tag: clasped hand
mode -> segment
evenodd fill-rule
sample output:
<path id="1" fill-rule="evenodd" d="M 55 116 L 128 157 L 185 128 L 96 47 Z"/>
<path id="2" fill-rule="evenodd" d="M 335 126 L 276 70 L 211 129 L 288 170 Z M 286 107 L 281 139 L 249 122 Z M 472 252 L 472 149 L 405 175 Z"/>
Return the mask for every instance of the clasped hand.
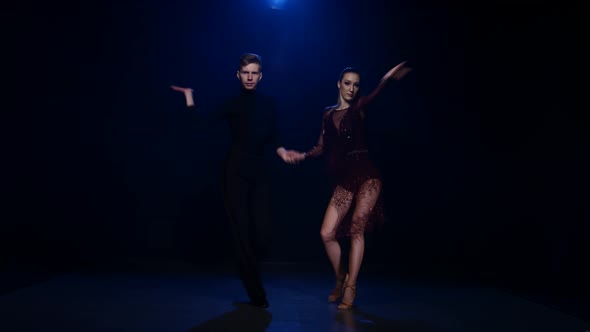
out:
<path id="1" fill-rule="evenodd" d="M 303 160 L 305 159 L 305 154 L 298 151 L 292 150 L 285 150 L 280 156 L 283 161 L 289 164 L 297 164 Z"/>

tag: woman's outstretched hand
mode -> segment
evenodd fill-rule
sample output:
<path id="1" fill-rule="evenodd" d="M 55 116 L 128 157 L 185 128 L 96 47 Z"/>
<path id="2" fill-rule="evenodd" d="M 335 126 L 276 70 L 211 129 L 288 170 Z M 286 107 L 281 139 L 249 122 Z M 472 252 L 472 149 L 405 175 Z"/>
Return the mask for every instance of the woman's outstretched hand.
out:
<path id="1" fill-rule="evenodd" d="M 400 80 L 407 74 L 412 70 L 412 68 L 407 66 L 406 65 L 407 61 L 403 61 L 391 69 L 384 75 L 383 80 L 387 80 L 391 79 Z"/>

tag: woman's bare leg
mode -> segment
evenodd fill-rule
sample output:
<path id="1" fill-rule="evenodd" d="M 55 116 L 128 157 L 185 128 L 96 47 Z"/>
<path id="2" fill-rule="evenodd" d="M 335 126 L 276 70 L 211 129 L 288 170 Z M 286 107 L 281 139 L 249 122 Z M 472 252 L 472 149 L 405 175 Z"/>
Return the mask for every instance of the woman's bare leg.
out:
<path id="1" fill-rule="evenodd" d="M 377 179 L 371 179 L 364 182 L 360 187 L 356 200 L 355 209 L 353 214 L 350 233 L 351 239 L 351 246 L 349 260 L 349 272 L 348 279 L 346 283 L 351 286 L 355 286 L 357 282 L 358 276 L 364 255 L 365 243 L 364 234 L 367 222 L 378 199 L 381 189 L 381 181 Z M 351 304 L 354 300 L 355 291 L 352 289 L 345 289 L 345 291 L 342 302 Z"/>
<path id="2" fill-rule="evenodd" d="M 336 229 L 348 211 L 352 202 L 353 197 L 353 193 L 338 186 L 334 191 L 334 192 L 325 213 L 320 233 L 322 238 L 327 255 L 334 270 L 337 281 L 342 279 L 344 277 L 341 265 L 341 248 L 336 238 Z"/>

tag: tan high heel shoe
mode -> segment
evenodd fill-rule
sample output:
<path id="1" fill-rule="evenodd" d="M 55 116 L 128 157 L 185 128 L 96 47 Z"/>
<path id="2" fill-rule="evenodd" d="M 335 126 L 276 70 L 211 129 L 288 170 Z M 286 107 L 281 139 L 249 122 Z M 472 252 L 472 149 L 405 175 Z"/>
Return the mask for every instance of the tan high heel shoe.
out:
<path id="1" fill-rule="evenodd" d="M 328 302 L 336 302 L 343 294 L 343 287 L 345 283 L 348 278 L 348 274 L 345 274 L 344 277 L 340 278 L 337 279 L 335 288 L 333 290 L 330 294 L 328 298 Z"/>
<path id="2" fill-rule="evenodd" d="M 346 289 L 350 289 L 353 293 L 353 297 L 351 301 L 350 302 L 346 302 L 342 301 L 338 306 L 338 309 L 341 310 L 350 310 L 354 307 L 353 303 L 356 296 L 356 285 L 349 285 L 345 283 L 343 289 L 343 293 L 347 292 L 346 291 Z"/>

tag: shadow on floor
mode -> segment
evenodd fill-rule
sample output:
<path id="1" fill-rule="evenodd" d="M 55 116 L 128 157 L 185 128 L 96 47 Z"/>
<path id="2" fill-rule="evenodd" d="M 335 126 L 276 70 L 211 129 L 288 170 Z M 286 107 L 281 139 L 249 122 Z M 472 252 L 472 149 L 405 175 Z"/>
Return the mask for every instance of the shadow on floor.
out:
<path id="1" fill-rule="evenodd" d="M 218 317 L 205 322 L 189 330 L 188 332 L 196 332 L 233 331 L 256 332 L 265 332 L 273 318 L 270 312 L 264 309 L 253 307 L 245 303 L 233 303 L 235 309 Z"/>
<path id="2" fill-rule="evenodd" d="M 337 324 L 346 327 L 342 331 L 369 332 L 387 331 L 396 332 L 441 332 L 442 330 L 423 321 L 415 320 L 396 321 L 377 316 L 363 311 L 356 308 L 349 310 L 344 311 L 340 310 L 335 314 L 334 320 Z M 335 327 L 334 331 L 339 331 Z"/>

